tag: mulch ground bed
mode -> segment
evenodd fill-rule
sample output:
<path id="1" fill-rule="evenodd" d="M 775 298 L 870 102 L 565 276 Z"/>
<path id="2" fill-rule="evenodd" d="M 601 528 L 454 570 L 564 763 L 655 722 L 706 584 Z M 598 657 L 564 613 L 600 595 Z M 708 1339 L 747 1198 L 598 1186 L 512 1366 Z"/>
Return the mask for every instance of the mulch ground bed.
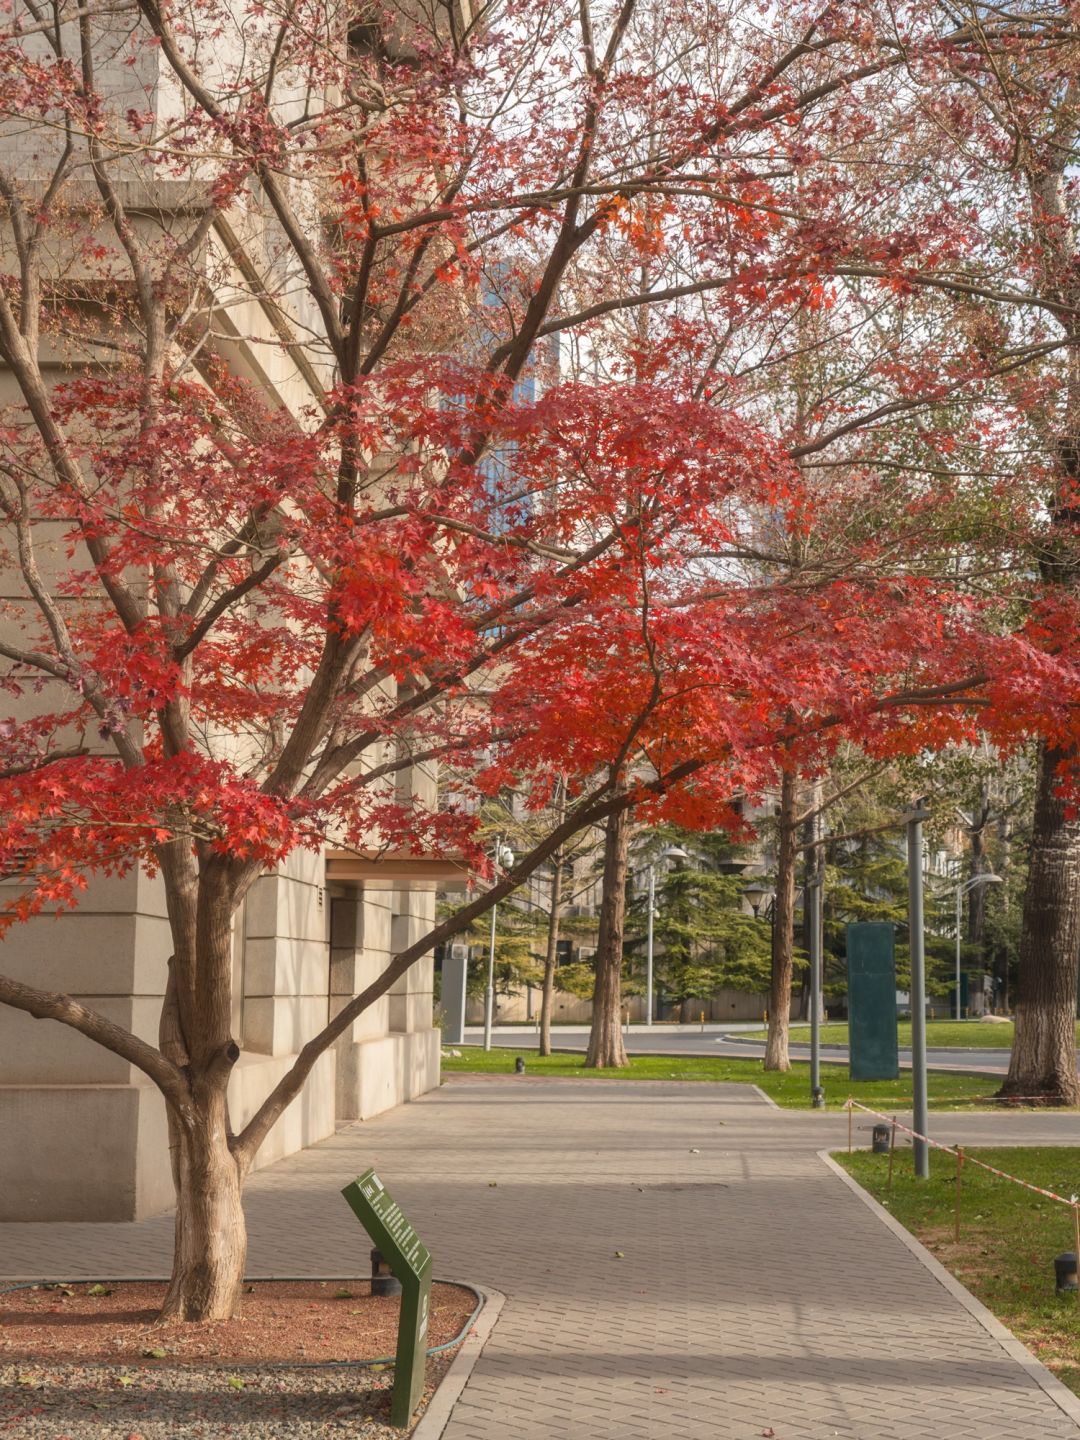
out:
<path id="1" fill-rule="evenodd" d="M 368 1278 L 340 1281 L 255 1281 L 246 1287 L 241 1318 L 205 1325 L 157 1324 L 155 1317 L 166 1288 L 161 1283 L 120 1281 L 100 1287 L 85 1283 L 14 1290 L 0 1295 L 0 1435 L 41 1440 L 173 1440 L 175 1436 L 236 1437 L 240 1440 L 298 1440 L 343 1433 L 374 1440 L 403 1434 L 388 1425 L 393 1366 L 383 1363 L 395 1351 L 399 1299 L 370 1296 Z M 478 1302 L 470 1290 L 438 1283 L 432 1287 L 428 1345 L 432 1347 L 450 1342 L 464 1327 Z M 426 1404 L 456 1352 L 447 1351 L 428 1358 Z M 376 1361 L 375 1368 L 337 1362 Z"/>

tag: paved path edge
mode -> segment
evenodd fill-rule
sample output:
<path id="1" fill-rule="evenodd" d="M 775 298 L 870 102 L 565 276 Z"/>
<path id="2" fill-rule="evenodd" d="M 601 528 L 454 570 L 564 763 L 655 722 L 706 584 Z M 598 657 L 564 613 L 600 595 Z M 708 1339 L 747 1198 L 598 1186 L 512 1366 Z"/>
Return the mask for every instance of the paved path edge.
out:
<path id="1" fill-rule="evenodd" d="M 439 1440 L 451 1418 L 454 1407 L 461 1396 L 501 1313 L 506 1298 L 503 1293 L 492 1288 L 469 1285 L 482 1296 L 482 1307 L 453 1361 L 412 1434 L 411 1440 Z"/>
<path id="2" fill-rule="evenodd" d="M 818 1151 L 818 1157 L 854 1193 L 988 1333 L 1012 1359 L 1019 1363 L 1032 1379 L 1080 1430 L 1080 1399 L 1070 1390 L 985 1306 L 908 1230 L 858 1183 L 826 1150 Z"/>

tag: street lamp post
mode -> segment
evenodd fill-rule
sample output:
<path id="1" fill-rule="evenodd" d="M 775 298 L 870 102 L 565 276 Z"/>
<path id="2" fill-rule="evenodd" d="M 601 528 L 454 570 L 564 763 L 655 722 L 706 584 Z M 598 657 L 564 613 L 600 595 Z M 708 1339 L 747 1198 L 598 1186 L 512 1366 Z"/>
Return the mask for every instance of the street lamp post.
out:
<path id="1" fill-rule="evenodd" d="M 924 923 L 923 896 L 923 823 L 929 816 L 925 800 L 918 800 L 911 811 L 906 814 L 909 904 L 909 939 L 912 1034 L 913 1128 L 916 1133 L 913 1142 L 915 1176 L 924 1179 L 929 1177 L 928 1145 L 925 1137 L 928 1132 L 928 1099 L 926 1045 Z"/>
<path id="2" fill-rule="evenodd" d="M 655 864 L 650 861 L 646 867 L 647 881 L 647 932 L 646 963 L 645 1014 L 644 1022 L 647 1027 L 652 1027 L 654 1020 L 654 929 L 655 907 Z M 689 853 L 678 845 L 668 845 L 661 854 L 660 858 L 664 860 L 685 860 L 690 858 Z"/>
<path id="3" fill-rule="evenodd" d="M 646 982 L 645 1001 L 645 1025 L 652 1028 L 654 1016 L 653 992 L 654 988 L 654 919 L 655 897 L 655 876 L 654 865 L 650 863 L 647 870 L 648 884 L 647 903 L 648 907 L 647 920 Z"/>
<path id="4" fill-rule="evenodd" d="M 484 1051 L 490 1051 L 492 1047 L 492 1035 L 494 1004 L 494 974 L 497 904 L 491 906 L 491 914 L 487 979 L 485 996 Z M 514 855 L 510 847 L 502 843 L 501 838 L 495 841 L 492 858 L 496 871 L 500 867 L 507 869 L 514 864 Z"/>
<path id="5" fill-rule="evenodd" d="M 821 911 L 823 878 L 820 874 L 807 882 L 804 892 L 808 911 L 808 922 L 810 946 L 811 1020 L 811 1071 L 810 1080 L 812 1105 L 815 1109 L 824 1107 L 824 1093 L 820 1079 L 820 1028 L 823 974 L 823 954 L 821 924 Z"/>
<path id="6" fill-rule="evenodd" d="M 961 1005 L 961 948 L 962 900 L 964 895 L 981 885 L 1003 883 L 1002 877 L 988 873 L 982 873 L 955 887 L 955 1017 L 957 1021 L 962 1018 Z"/>
<path id="7" fill-rule="evenodd" d="M 823 877 L 819 875 L 802 886 L 803 901 L 806 907 L 810 944 L 811 1039 L 810 1090 L 813 1109 L 824 1107 L 824 1093 L 820 1078 L 820 1032 L 823 980 L 823 955 L 821 921 Z M 771 932 L 775 930 L 775 894 L 759 881 L 754 881 L 740 892 L 750 905 L 756 920 L 761 918 L 761 910 L 765 908 Z"/>

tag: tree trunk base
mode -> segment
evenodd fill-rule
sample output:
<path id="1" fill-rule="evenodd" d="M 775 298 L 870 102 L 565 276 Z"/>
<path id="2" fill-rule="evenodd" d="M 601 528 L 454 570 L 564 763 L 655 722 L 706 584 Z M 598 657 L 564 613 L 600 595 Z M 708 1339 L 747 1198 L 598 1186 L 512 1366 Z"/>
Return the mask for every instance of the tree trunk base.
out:
<path id="1" fill-rule="evenodd" d="M 585 1061 L 586 1068 L 625 1068 L 630 1065 L 620 1029 L 616 1026 L 613 1034 L 611 1027 L 605 1027 L 601 1035 L 590 1042 Z"/>
<path id="2" fill-rule="evenodd" d="M 246 1223 L 243 1211 L 241 1170 L 229 1147 L 225 1117 L 224 1093 L 216 1094 L 197 1125 L 180 1133 L 177 1172 L 178 1182 L 173 1270 L 159 1319 L 165 1321 L 206 1322 L 236 1318 L 240 1313 L 247 1248 Z"/>
<path id="3" fill-rule="evenodd" d="M 1080 1076 L 1074 1073 L 1071 1078 L 1064 1076 L 1043 1077 L 1037 1080 L 1009 1077 L 995 1093 L 994 1098 L 1003 1101 L 1027 1101 L 1049 1107 L 1080 1107 Z"/>
<path id="4" fill-rule="evenodd" d="M 788 1072 L 791 1068 L 788 1047 L 788 1026 L 776 1023 L 770 1014 L 764 1065 L 765 1071 Z"/>

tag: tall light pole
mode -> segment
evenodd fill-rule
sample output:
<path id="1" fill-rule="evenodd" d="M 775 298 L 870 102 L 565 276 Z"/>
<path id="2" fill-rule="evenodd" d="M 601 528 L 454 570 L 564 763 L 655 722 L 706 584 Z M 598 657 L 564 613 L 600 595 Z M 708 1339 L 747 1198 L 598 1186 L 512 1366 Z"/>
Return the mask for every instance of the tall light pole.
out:
<path id="1" fill-rule="evenodd" d="M 804 892 L 807 907 L 810 948 L 811 1027 L 811 1099 L 813 1108 L 824 1108 L 824 1092 L 820 1082 L 820 1025 L 821 1015 L 823 954 L 821 920 L 823 877 L 820 873 L 812 879 L 808 878 Z"/>
<path id="2" fill-rule="evenodd" d="M 1002 877 L 989 873 L 980 873 L 968 881 L 955 886 L 955 1020 L 962 1019 L 961 1003 L 961 938 L 962 916 L 962 897 L 980 885 L 1003 883 Z"/>
<path id="3" fill-rule="evenodd" d="M 646 962 L 645 1011 L 645 1025 L 651 1027 L 654 1022 L 654 929 L 655 907 L 655 865 L 651 860 L 646 867 L 647 881 L 647 939 Z M 679 846 L 670 844 L 660 855 L 663 860 L 684 860 L 690 858 L 689 853 Z"/>
<path id="4" fill-rule="evenodd" d="M 655 876 L 654 865 L 650 862 L 647 868 L 648 882 L 647 903 L 648 907 L 647 918 L 646 984 L 645 997 L 645 1025 L 651 1028 L 653 1024 L 654 1007 L 653 1000 L 654 978 L 654 920 L 655 898 Z"/>
<path id="5" fill-rule="evenodd" d="M 490 1051 L 492 1047 L 492 1034 L 494 1003 L 494 973 L 497 903 L 491 906 L 491 915 L 487 980 L 485 996 L 484 1051 Z M 502 844 L 501 837 L 495 841 L 492 858 L 495 870 L 510 868 L 514 862 L 514 855 L 509 846 Z"/>
<path id="6" fill-rule="evenodd" d="M 908 865 L 910 984 L 912 1028 L 913 1128 L 916 1133 L 913 1143 L 915 1176 L 919 1178 L 929 1178 L 928 1146 L 925 1137 L 928 1132 L 928 1104 L 926 1042 L 923 883 L 923 845 L 922 824 L 929 816 L 925 799 L 920 799 L 904 817 L 907 828 L 907 855 Z"/>

